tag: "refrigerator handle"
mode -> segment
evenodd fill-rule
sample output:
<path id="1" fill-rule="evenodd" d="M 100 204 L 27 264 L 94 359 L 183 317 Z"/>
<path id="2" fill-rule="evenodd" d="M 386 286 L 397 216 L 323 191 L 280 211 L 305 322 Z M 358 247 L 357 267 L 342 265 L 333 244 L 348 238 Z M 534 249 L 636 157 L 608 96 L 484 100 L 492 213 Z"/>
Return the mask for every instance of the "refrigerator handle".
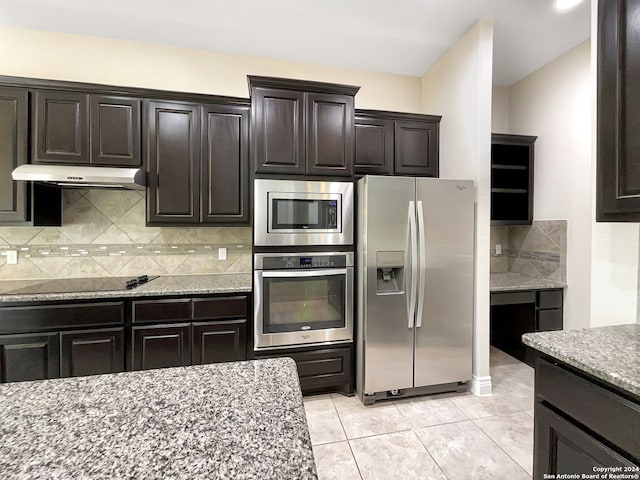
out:
<path id="1" fill-rule="evenodd" d="M 418 248 L 416 221 L 415 205 L 414 201 L 410 201 L 409 204 L 408 214 L 409 218 L 409 233 L 411 245 L 410 244 L 411 270 L 411 279 L 408 314 L 408 328 L 413 328 L 416 308 L 416 301 L 418 282 L 418 264 L 417 260 Z"/>
<path id="2" fill-rule="evenodd" d="M 422 324 L 422 319 L 424 307 L 424 301 L 426 285 L 426 237 L 423 205 L 423 201 L 417 201 L 418 231 L 418 250 L 419 272 L 418 292 L 416 328 L 420 328 Z"/>

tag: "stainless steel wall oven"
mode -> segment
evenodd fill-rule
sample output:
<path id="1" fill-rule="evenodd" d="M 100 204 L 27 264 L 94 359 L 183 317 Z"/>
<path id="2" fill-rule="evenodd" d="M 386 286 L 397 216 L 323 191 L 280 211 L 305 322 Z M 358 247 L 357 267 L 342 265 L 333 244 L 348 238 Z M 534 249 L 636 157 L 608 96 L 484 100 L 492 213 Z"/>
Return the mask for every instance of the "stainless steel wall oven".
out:
<path id="1" fill-rule="evenodd" d="M 256 351 L 265 349 L 345 342 L 353 341 L 353 252 L 330 253 L 316 252 L 317 253 L 273 254 L 254 254 L 254 346 Z"/>

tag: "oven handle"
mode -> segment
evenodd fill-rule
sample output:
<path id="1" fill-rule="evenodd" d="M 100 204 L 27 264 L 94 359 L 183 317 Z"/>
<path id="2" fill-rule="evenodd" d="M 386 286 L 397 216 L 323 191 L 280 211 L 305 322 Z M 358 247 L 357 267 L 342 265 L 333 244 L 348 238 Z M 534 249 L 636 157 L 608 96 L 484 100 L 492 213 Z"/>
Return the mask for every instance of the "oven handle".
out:
<path id="1" fill-rule="evenodd" d="M 296 270 L 274 271 L 262 271 L 262 278 L 273 278 L 312 277 L 332 276 L 339 275 L 347 275 L 349 269 L 343 269 L 311 270 Z"/>

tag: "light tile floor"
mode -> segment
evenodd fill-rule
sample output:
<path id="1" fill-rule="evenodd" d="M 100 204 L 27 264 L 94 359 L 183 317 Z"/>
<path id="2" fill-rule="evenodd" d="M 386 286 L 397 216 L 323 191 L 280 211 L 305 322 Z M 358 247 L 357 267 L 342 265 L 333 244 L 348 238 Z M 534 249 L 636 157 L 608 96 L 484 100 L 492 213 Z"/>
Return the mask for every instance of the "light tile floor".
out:
<path id="1" fill-rule="evenodd" d="M 491 372 L 493 384 L 493 396 L 480 397 L 467 393 L 444 394 L 381 402 L 365 407 L 357 396 L 347 397 L 337 394 L 304 397 L 304 402 L 318 473 L 320 480 L 424 479 L 429 480 L 530 480 L 532 473 L 533 435 L 533 369 L 500 351 L 491 348 Z"/>

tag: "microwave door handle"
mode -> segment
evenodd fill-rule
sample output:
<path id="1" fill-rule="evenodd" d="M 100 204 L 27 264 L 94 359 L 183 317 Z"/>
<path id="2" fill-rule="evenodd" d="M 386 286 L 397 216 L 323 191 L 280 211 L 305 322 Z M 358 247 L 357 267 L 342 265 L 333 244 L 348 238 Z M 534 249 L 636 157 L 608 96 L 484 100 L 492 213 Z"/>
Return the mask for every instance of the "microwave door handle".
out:
<path id="1" fill-rule="evenodd" d="M 329 269 L 327 270 L 311 270 L 307 271 L 303 270 L 269 271 L 263 271 L 262 278 L 295 278 L 316 277 L 320 277 L 342 275 L 347 275 L 347 269 Z"/>
<path id="2" fill-rule="evenodd" d="M 410 247 L 411 269 L 411 280 L 408 313 L 408 328 L 413 328 L 416 308 L 416 299 L 418 280 L 418 274 L 417 255 L 418 253 L 415 205 L 414 201 L 410 201 L 408 210 L 409 224 Z"/>

